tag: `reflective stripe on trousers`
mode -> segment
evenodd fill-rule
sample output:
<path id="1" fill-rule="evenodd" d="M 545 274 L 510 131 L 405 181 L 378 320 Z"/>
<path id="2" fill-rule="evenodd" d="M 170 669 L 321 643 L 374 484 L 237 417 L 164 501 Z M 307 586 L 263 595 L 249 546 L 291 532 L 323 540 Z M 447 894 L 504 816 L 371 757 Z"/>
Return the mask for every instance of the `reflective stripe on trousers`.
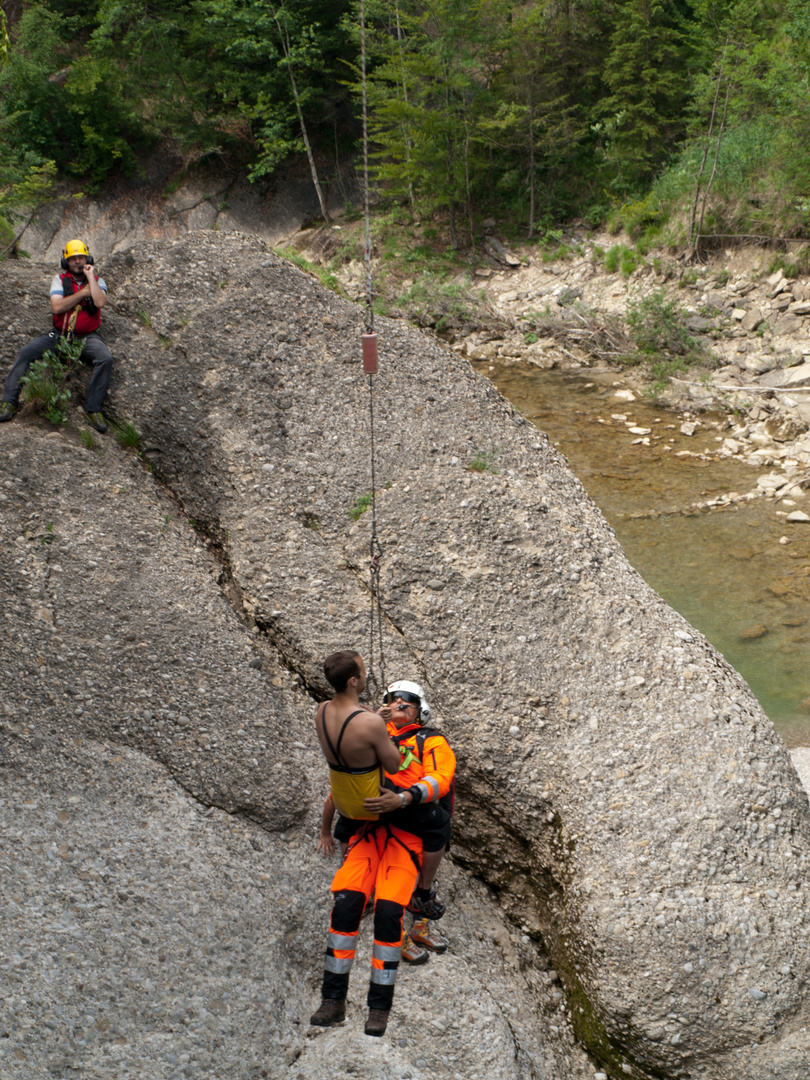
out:
<path id="1" fill-rule="evenodd" d="M 373 945 L 370 981 L 375 984 L 393 986 L 396 980 L 401 954 L 401 942 L 395 945 L 379 942 L 375 940 Z"/>
<path id="2" fill-rule="evenodd" d="M 327 946 L 324 970 L 337 974 L 349 974 L 355 958 L 357 938 L 357 933 L 341 933 L 330 929 L 327 938 Z"/>

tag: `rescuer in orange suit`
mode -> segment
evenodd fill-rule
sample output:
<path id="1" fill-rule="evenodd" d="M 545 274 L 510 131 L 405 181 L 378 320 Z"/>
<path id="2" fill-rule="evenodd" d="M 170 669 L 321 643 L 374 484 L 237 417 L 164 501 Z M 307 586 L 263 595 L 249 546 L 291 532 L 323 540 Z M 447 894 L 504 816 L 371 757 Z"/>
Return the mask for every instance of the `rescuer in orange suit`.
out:
<path id="1" fill-rule="evenodd" d="M 423 841 L 422 868 L 407 909 L 415 916 L 410 935 L 406 934 L 401 956 L 410 963 L 423 963 L 429 958 L 421 947 L 436 952 L 445 952 L 447 945 L 443 938 L 429 928 L 429 920 L 439 920 L 445 909 L 432 888 L 436 872 L 449 843 L 455 788 L 456 757 L 443 733 L 429 727 L 430 709 L 421 685 L 404 679 L 388 685 L 381 714 L 386 721 L 388 733 L 400 750 L 401 760 L 397 773 L 386 771 L 386 788 L 390 783 L 398 791 L 405 789 L 413 796 L 409 807 L 404 810 L 396 808 L 391 791 L 384 790 L 378 798 L 365 800 L 366 808 L 390 814 L 391 822 L 416 833 Z"/>
<path id="2" fill-rule="evenodd" d="M 421 865 L 422 840 L 372 804 L 382 800 L 403 810 L 420 797 L 409 790 L 381 793 L 381 768 L 394 773 L 402 760 L 400 751 L 388 737 L 383 718 L 360 707 L 359 696 L 365 687 L 365 667 L 357 652 L 333 653 L 324 663 L 325 676 L 336 691 L 335 697 L 317 710 L 316 728 L 321 747 L 330 768 L 330 788 L 335 807 L 346 819 L 362 821 L 330 886 L 335 900 L 331 916 L 322 986 L 322 1001 L 309 1023 L 327 1028 L 344 1020 L 349 977 L 355 955 L 358 931 L 365 905 L 374 890 L 374 937 L 365 1034 L 380 1037 L 386 1030 L 401 953 L 403 912 L 414 892 Z"/>

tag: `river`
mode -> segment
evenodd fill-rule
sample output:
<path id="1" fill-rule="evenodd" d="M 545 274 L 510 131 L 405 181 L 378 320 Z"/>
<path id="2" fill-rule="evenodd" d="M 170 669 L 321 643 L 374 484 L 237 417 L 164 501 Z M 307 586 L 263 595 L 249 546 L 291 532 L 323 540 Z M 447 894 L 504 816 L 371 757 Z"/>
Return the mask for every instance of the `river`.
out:
<path id="1" fill-rule="evenodd" d="M 691 507 L 733 491 L 741 494 L 756 488 L 758 468 L 729 458 L 710 460 L 677 456 L 679 451 L 715 450 L 725 434 L 711 424 L 722 424 L 723 416 L 700 416 L 701 426 L 691 438 L 680 433 L 681 417 L 648 401 L 616 401 L 616 375 L 600 378 L 482 362 L 474 364 L 567 456 L 571 466 L 614 529 L 632 565 L 665 600 L 703 633 L 744 677 L 788 746 L 810 746 L 810 670 L 806 659 L 810 642 L 810 525 L 786 523 L 788 509 L 764 497 L 729 507 L 696 510 Z M 649 446 L 633 442 L 641 437 L 628 431 L 631 420 L 637 428 L 650 429 Z"/>

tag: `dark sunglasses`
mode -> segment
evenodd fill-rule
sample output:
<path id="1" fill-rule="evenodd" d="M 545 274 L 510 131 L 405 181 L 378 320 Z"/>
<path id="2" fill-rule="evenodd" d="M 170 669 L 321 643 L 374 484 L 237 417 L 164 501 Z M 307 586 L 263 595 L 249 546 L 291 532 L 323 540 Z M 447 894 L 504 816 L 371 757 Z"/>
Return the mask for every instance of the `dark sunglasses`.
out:
<path id="1" fill-rule="evenodd" d="M 386 705 L 395 700 L 400 700 L 408 704 L 420 707 L 421 703 L 418 696 L 408 692 L 397 691 L 385 694 L 383 700 Z"/>

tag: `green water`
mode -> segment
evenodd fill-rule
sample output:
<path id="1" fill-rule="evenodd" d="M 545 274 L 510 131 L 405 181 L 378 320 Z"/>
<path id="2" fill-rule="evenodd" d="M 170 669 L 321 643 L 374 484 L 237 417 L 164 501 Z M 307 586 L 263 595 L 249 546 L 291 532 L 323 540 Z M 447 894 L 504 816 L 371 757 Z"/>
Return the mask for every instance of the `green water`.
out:
<path id="1" fill-rule="evenodd" d="M 743 675 L 788 746 L 810 745 L 810 669 L 807 664 L 810 630 L 810 525 L 787 524 L 784 515 L 795 507 L 810 512 L 810 499 L 792 508 L 762 498 L 736 507 L 696 512 L 689 507 L 732 491 L 744 493 L 755 488 L 760 469 L 728 459 L 713 461 L 676 457 L 678 450 L 702 451 L 719 445 L 716 437 L 729 434 L 703 426 L 692 438 L 679 434 L 680 418 L 645 401 L 625 402 L 612 399 L 614 375 L 601 386 L 578 376 L 481 363 L 476 366 L 559 447 L 614 529 L 631 563 L 668 603 L 704 634 Z M 623 414 L 637 426 L 651 429 L 651 446 L 633 445 L 625 422 L 610 417 Z M 762 636 L 746 640 L 743 633 L 756 625 L 767 629 Z M 702 421 L 722 420 L 719 415 Z"/>

